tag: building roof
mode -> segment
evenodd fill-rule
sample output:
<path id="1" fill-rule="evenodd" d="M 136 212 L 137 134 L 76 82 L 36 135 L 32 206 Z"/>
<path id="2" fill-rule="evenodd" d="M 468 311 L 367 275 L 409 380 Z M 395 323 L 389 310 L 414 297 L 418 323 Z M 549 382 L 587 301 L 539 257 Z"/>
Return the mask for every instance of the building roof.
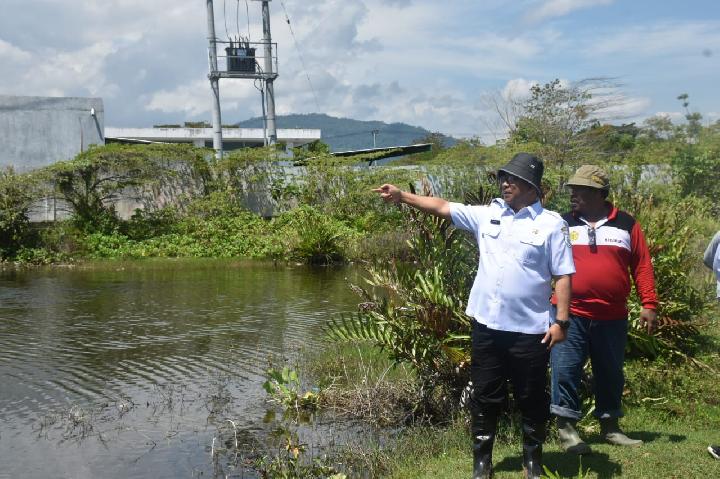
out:
<path id="1" fill-rule="evenodd" d="M 213 128 L 162 127 L 152 128 L 127 128 L 105 127 L 105 141 L 182 143 L 213 142 Z M 260 128 L 222 128 L 223 144 L 264 144 L 264 130 Z M 277 141 L 299 146 L 321 139 L 321 129 L 277 129 Z"/>

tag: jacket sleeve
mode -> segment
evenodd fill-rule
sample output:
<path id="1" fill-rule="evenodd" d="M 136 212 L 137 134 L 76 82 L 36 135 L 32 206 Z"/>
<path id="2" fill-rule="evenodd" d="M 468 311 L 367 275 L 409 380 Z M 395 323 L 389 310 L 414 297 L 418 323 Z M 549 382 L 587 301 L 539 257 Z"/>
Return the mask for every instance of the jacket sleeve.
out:
<path id="1" fill-rule="evenodd" d="M 643 308 L 656 309 L 658 301 L 655 289 L 655 284 L 654 275 L 651 258 L 645 238 L 641 228 L 637 221 L 632 228 L 631 235 L 631 257 L 630 268 Z"/>
<path id="2" fill-rule="evenodd" d="M 713 269 L 714 257 L 715 259 L 717 248 L 718 250 L 718 244 L 720 244 L 720 230 L 714 236 L 708 245 L 704 253 L 703 262 L 708 268 Z"/>

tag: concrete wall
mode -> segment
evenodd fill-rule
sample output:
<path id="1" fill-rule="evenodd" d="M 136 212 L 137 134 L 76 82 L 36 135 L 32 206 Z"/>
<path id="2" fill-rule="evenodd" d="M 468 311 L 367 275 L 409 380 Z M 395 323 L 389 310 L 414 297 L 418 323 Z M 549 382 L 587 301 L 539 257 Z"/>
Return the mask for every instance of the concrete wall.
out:
<path id="1" fill-rule="evenodd" d="M 71 159 L 92 144 L 104 144 L 104 110 L 102 98 L 40 97 L 29 97 L 0 95 L 0 167 L 12 166 L 20 172 L 45 166 L 58 161 Z M 95 115 L 90 114 L 94 107 Z"/>

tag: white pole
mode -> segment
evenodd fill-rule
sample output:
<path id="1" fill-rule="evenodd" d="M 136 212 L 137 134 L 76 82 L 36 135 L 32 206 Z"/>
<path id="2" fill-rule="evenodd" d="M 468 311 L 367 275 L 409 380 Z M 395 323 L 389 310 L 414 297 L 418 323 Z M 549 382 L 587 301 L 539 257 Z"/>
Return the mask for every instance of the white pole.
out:
<path id="1" fill-rule="evenodd" d="M 208 76 L 210 80 L 213 98 L 213 113 L 212 117 L 213 133 L 213 147 L 216 153 L 216 158 L 221 159 L 223 155 L 222 136 L 222 128 L 220 104 L 219 77 L 217 58 L 217 53 L 214 18 L 213 0 L 207 0 L 208 31 L 210 72 Z"/>
<path id="2" fill-rule="evenodd" d="M 272 75 L 273 71 L 273 62 L 272 43 L 270 27 L 270 21 L 269 4 L 267 0 L 263 0 L 262 4 L 264 55 L 264 73 L 270 75 L 265 82 L 265 96 L 267 107 L 267 118 L 268 140 L 270 145 L 274 145 L 277 141 L 277 137 L 275 111 L 275 101 L 273 81 Z"/>

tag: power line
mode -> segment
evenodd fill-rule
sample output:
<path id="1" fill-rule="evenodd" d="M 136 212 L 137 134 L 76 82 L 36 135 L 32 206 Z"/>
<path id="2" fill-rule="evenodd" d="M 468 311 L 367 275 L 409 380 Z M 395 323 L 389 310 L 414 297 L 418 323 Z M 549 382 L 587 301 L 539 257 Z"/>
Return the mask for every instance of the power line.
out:
<path id="1" fill-rule="evenodd" d="M 227 38 L 228 38 L 229 41 L 231 38 L 228 31 L 227 24 L 226 5 L 226 0 L 223 0 L 223 14 L 224 26 Z"/>
<path id="2" fill-rule="evenodd" d="M 238 38 L 242 38 L 241 37 L 239 26 L 239 9 L 240 7 L 239 0 L 237 0 L 236 7 L 236 27 Z"/>
<path id="3" fill-rule="evenodd" d="M 283 0 L 280 1 L 282 7 L 285 14 L 286 20 L 298 54 L 300 60 L 310 87 L 319 113 L 320 107 L 317 95 L 309 75 L 307 67 L 296 37 L 291 24 L 288 13 Z"/>
<path id="4" fill-rule="evenodd" d="M 245 0 L 246 9 L 247 25 L 247 35 L 248 43 L 250 40 L 250 17 L 248 0 Z"/>

